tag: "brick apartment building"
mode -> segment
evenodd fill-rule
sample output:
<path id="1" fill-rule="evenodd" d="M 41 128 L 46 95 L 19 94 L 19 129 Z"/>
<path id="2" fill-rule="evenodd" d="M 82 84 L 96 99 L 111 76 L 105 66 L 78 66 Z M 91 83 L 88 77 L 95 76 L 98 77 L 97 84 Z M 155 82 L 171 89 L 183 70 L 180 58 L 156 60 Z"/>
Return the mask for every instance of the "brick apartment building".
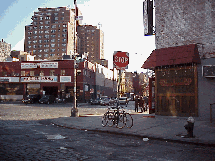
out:
<path id="1" fill-rule="evenodd" d="M 10 56 L 11 48 L 11 44 L 7 43 L 2 39 L 2 41 L 0 41 L 0 62 L 5 61 L 8 56 Z"/>
<path id="2" fill-rule="evenodd" d="M 53 57 L 58 57 L 62 58 L 63 55 L 69 55 L 73 53 L 74 53 L 74 22 L 75 10 L 67 7 L 59 7 L 57 8 L 38 8 L 39 12 L 34 12 L 34 15 L 32 17 L 32 21 L 31 25 L 29 25 L 25 26 L 25 34 L 24 51 L 33 54 L 31 55 L 35 55 L 37 60 L 51 59 Z M 80 11 L 78 9 L 78 14 L 81 15 Z"/>
<path id="3" fill-rule="evenodd" d="M 88 54 L 88 60 L 92 62 L 96 62 L 107 67 L 108 65 L 108 61 L 106 60 L 104 60 L 104 34 L 102 30 L 97 28 L 96 26 L 88 25 L 79 25 L 77 28 L 77 33 L 80 40 L 79 52 L 81 55 Z"/>

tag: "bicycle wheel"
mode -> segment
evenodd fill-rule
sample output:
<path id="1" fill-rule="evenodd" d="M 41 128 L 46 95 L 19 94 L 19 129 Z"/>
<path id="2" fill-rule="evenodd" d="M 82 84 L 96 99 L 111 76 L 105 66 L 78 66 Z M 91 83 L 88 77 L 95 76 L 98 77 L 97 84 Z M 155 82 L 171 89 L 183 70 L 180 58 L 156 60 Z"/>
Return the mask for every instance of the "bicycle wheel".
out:
<path id="1" fill-rule="evenodd" d="M 121 129 L 122 128 L 126 125 L 126 118 L 124 114 L 119 114 L 119 117 L 117 123 L 117 127 Z"/>
<path id="2" fill-rule="evenodd" d="M 126 119 L 125 123 L 126 121 L 126 126 L 127 128 L 131 128 L 133 125 L 133 119 L 131 115 L 127 113 L 126 114 Z"/>
<path id="3" fill-rule="evenodd" d="M 107 116 L 107 121 L 108 119 L 107 123 L 109 127 L 112 127 L 114 124 L 114 116 L 115 118 L 114 114 L 109 112 Z"/>
<path id="4" fill-rule="evenodd" d="M 107 114 L 105 113 L 102 118 L 102 126 L 105 127 L 107 125 L 108 121 Z"/>

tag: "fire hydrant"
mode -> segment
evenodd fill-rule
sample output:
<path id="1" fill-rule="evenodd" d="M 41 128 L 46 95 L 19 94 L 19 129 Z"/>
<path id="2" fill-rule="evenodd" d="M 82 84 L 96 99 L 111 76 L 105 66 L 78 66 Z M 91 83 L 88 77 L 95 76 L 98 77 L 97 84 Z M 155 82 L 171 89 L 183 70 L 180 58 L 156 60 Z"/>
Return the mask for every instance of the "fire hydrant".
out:
<path id="1" fill-rule="evenodd" d="M 194 126 L 194 122 L 195 122 L 193 117 L 189 117 L 187 120 L 187 124 L 184 126 L 187 131 L 187 135 L 184 137 L 190 137 L 188 138 L 193 137 L 194 137 L 193 132 Z"/>

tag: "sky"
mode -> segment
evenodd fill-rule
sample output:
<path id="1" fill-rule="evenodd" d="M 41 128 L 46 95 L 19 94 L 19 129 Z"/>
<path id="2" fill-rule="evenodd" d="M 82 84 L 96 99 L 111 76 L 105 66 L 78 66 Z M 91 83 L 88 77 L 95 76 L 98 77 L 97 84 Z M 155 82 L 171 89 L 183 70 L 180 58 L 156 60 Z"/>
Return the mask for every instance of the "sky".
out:
<path id="1" fill-rule="evenodd" d="M 113 55 L 114 51 L 121 51 L 129 53 L 129 65 L 127 71 L 132 72 L 137 71 L 138 73 L 146 71 L 140 67 L 146 60 L 155 48 L 155 36 L 144 36 L 143 15 L 143 0 L 77 0 L 77 7 L 81 10 L 83 17 L 82 24 L 87 23 L 85 24 L 97 26 L 98 23 L 102 24 L 100 29 L 104 32 L 104 49 L 105 57 L 109 62 L 109 68 L 111 69 L 113 65 Z M 32 22 L 31 18 L 35 12 L 37 12 L 39 7 L 61 7 L 70 5 L 74 9 L 74 0 L 35 0 L 37 1 L 29 0 L 8 0 L 3 3 L 1 1 L 0 10 L 0 39 L 4 39 L 5 43 L 10 43 L 12 50 L 19 50 L 24 51 L 25 26 L 30 24 Z"/>

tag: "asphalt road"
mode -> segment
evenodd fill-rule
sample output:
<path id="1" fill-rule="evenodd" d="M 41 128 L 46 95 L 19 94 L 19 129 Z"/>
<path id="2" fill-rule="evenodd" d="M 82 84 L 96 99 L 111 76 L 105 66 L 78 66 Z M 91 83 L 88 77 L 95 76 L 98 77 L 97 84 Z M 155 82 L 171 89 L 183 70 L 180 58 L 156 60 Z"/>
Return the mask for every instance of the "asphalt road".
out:
<path id="1" fill-rule="evenodd" d="M 177 161 L 192 160 L 211 161 L 215 160 L 215 147 L 210 147 L 176 143 L 153 140 L 143 141 L 143 138 L 110 134 L 98 133 L 89 131 L 63 128 L 52 125 L 48 118 L 55 118 L 60 116 L 58 115 L 65 115 L 70 107 L 50 106 L 34 105 L 24 106 L 17 104 L 10 104 L 4 105 L 0 104 L 0 142 L 1 146 L 0 151 L 0 160 L 69 160 L 132 160 L 163 161 L 161 160 Z M 82 108 L 89 109 L 89 107 L 80 107 Z M 97 108 L 101 108 L 99 105 Z"/>

